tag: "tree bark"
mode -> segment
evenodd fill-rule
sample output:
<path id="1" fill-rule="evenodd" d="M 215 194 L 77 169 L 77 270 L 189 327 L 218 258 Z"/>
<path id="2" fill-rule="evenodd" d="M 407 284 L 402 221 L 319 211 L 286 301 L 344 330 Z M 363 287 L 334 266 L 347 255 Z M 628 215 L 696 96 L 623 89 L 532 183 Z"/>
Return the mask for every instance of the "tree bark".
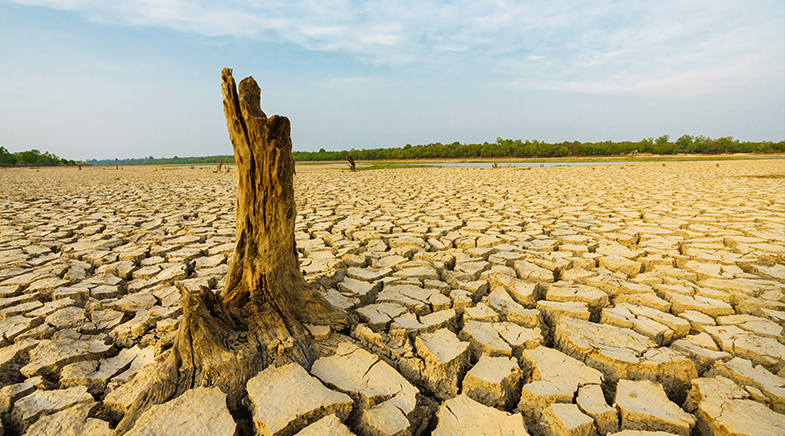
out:
<path id="1" fill-rule="evenodd" d="M 241 410 L 247 380 L 269 365 L 296 362 L 309 369 L 314 357 L 310 350 L 310 337 L 302 323 L 329 325 L 338 330 L 345 328 L 348 322 L 346 313 L 331 306 L 327 300 L 305 281 L 300 271 L 294 236 L 296 209 L 293 184 L 294 166 L 289 119 L 279 116 L 267 117 L 260 107 L 261 90 L 251 76 L 239 82 L 239 94 L 229 68 L 222 70 L 223 106 L 238 172 L 235 252 L 229 267 L 225 289 L 218 296 L 209 289 L 194 287 L 181 289 L 183 313 L 175 343 L 167 356 L 117 427 L 117 435 L 129 431 L 138 417 L 151 406 L 176 397 L 192 387 L 217 386 L 228 394 L 227 405 L 234 414 Z"/>

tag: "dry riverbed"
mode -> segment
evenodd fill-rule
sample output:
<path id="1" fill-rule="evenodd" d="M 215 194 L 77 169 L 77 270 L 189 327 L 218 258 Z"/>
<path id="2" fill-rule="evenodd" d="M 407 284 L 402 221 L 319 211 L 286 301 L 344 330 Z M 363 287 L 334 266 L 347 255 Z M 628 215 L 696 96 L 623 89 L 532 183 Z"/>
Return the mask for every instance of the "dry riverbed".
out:
<path id="1" fill-rule="evenodd" d="M 307 326 L 321 345 L 321 356 L 308 371 L 296 365 L 265 369 L 247 383 L 247 412 L 229 414 L 223 393 L 215 388 L 196 388 L 143 414 L 130 434 L 232 434 L 239 432 L 282 435 L 607 435 L 784 435 L 785 427 L 785 165 L 782 160 L 760 161 L 689 162 L 545 168 L 417 168 L 351 173 L 335 167 L 298 166 L 295 179 L 298 214 L 295 236 L 303 273 L 335 305 L 354 313 L 359 322 L 346 332 L 334 332 L 323 326 Z M 213 168 L 164 167 L 0 169 L 0 435 L 109 435 L 172 344 L 181 316 L 180 287 L 201 285 L 221 291 L 234 244 L 235 169 L 215 173 Z"/>

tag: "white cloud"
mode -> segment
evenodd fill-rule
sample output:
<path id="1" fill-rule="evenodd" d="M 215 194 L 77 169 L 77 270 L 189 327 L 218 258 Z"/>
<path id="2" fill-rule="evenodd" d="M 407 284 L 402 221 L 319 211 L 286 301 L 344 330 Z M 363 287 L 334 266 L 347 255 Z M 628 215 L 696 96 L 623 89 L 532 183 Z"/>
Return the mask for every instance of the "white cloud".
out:
<path id="1" fill-rule="evenodd" d="M 595 94 L 665 95 L 691 97 L 713 93 L 718 90 L 718 84 L 725 83 L 744 73 L 743 69 L 738 67 L 729 67 L 721 69 L 697 69 L 681 72 L 675 71 L 664 74 L 647 73 L 635 74 L 628 74 L 622 73 L 594 79 L 582 80 L 550 80 L 546 79 L 534 80 L 528 82 L 517 80 L 510 83 L 511 87 L 521 89 L 530 89 Z"/>
<path id="2" fill-rule="evenodd" d="M 340 52 L 372 64 L 417 64 L 481 69 L 516 88 L 592 93 L 670 93 L 676 95 L 710 93 L 724 88 L 785 75 L 785 32 L 781 26 L 785 13 L 781 0 L 746 3 L 729 0 L 665 1 L 618 1 L 540 0 L 523 2 L 500 0 L 461 0 L 452 2 L 436 0 L 389 0 L 382 2 L 347 0 L 271 0 L 264 2 L 245 0 L 214 1 L 200 0 L 10 0 L 18 3 L 80 13 L 87 21 L 117 25 L 150 26 L 209 36 L 225 35 L 294 44 L 309 50 Z"/>
<path id="3" fill-rule="evenodd" d="M 707 3 L 693 2 L 685 6 L 664 3 L 632 15 L 617 15 L 616 23 L 588 28 L 577 38 L 564 40 L 564 44 L 543 48 L 537 52 L 547 55 L 547 62 L 535 62 L 538 56 L 529 56 L 520 60 L 508 59 L 502 64 L 517 74 L 507 83 L 514 88 L 598 94 L 656 95 L 682 98 L 761 86 L 781 81 L 785 74 L 785 30 L 781 25 L 785 8 L 772 7 L 773 3 L 758 9 L 718 2 Z M 618 25 L 625 19 L 630 20 L 626 25 Z"/>

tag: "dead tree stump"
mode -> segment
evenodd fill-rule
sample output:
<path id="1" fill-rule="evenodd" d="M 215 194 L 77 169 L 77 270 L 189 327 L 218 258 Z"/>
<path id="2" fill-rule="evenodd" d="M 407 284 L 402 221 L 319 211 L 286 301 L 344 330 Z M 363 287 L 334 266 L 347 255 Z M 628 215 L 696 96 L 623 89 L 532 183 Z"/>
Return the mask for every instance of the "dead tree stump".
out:
<path id="1" fill-rule="evenodd" d="M 347 156 L 346 158 L 349 164 L 350 168 L 351 171 L 354 172 L 356 171 L 356 165 L 354 160 L 351 156 Z"/>
<path id="2" fill-rule="evenodd" d="M 162 403 L 196 386 L 217 386 L 228 395 L 227 404 L 232 413 L 242 413 L 241 400 L 246 396 L 245 387 L 247 381 L 268 365 L 295 362 L 309 369 L 313 359 L 310 349 L 310 337 L 302 323 L 327 325 L 341 331 L 348 323 L 346 312 L 331 306 L 303 277 L 299 268 L 294 236 L 296 209 L 293 184 L 294 167 L 289 119 L 279 116 L 267 117 L 260 107 L 261 91 L 252 76 L 242 80 L 237 91 L 231 68 L 222 70 L 222 87 L 224 111 L 238 171 L 235 251 L 227 276 L 226 288 L 217 296 L 212 290 L 201 288 L 182 289 L 183 315 L 174 345 L 149 382 L 117 427 L 117 435 L 129 431 L 139 416 L 152 405 Z"/>

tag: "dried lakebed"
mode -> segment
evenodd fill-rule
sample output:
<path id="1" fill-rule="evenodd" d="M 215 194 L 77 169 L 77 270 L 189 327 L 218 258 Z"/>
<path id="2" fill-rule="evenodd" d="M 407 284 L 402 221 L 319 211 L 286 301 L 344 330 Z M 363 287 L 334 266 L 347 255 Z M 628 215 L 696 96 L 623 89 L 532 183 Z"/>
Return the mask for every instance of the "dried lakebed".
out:
<path id="1" fill-rule="evenodd" d="M 779 162 L 737 161 L 538 168 L 418 168 L 351 173 L 334 168 L 298 166 L 296 241 L 303 273 L 333 304 L 355 314 L 359 322 L 346 332 L 335 332 L 324 326 L 307 325 L 320 347 L 321 356 L 308 371 L 296 365 L 265 369 L 247 382 L 246 412 L 229 414 L 225 394 L 216 388 L 198 388 L 147 411 L 128 434 L 397 435 L 655 435 L 785 435 L 785 167 Z M 190 285 L 222 290 L 234 243 L 236 173 L 182 167 L 0 169 L 0 435 L 109 435 L 172 344 L 181 316 L 180 289 Z"/>

